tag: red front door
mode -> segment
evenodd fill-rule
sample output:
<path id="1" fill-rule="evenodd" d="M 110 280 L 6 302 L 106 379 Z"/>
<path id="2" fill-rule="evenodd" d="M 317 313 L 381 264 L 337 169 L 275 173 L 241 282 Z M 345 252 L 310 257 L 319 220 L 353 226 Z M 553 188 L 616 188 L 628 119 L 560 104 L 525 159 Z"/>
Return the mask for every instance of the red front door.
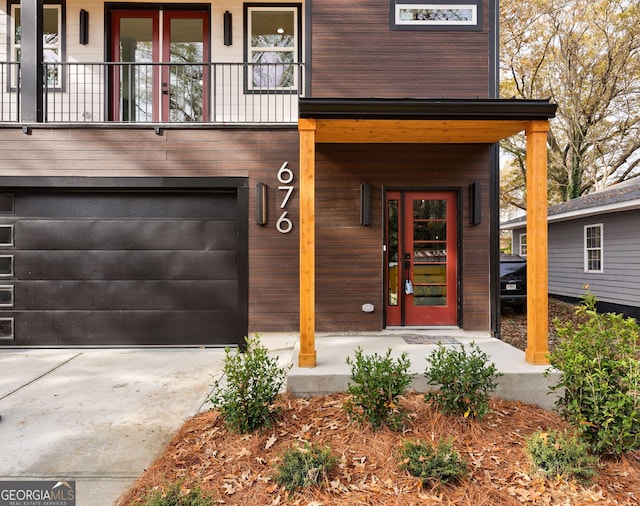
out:
<path id="1" fill-rule="evenodd" d="M 386 260 L 385 293 L 386 325 L 393 326 L 457 325 L 457 193 L 449 191 L 389 191 L 386 197 Z"/>
<path id="2" fill-rule="evenodd" d="M 137 122 L 201 122 L 207 120 L 207 96 L 208 68 L 205 64 L 209 57 L 209 13 L 204 11 L 158 10 L 134 10 L 112 10 L 111 15 L 112 34 L 111 61 L 116 63 L 111 70 L 113 95 L 111 116 L 114 120 Z"/>

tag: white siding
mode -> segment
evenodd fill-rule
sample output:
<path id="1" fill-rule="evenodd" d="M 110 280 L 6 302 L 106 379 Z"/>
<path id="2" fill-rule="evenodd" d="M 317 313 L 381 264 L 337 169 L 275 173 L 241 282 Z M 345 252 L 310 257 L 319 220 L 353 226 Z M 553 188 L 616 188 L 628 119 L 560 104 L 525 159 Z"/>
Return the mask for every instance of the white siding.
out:
<path id="1" fill-rule="evenodd" d="M 211 90 L 216 92 L 215 99 L 211 96 L 210 103 L 214 109 L 212 120 L 222 122 L 264 122 L 266 117 L 275 122 L 295 122 L 297 115 L 297 95 L 247 94 L 242 91 L 244 85 L 241 71 L 236 70 L 230 71 L 222 69 L 229 74 L 220 77 Z M 64 91 L 49 92 L 47 116 L 48 121 L 105 121 L 104 103 L 104 69 L 100 66 L 91 67 L 83 65 L 67 72 Z M 62 22 L 66 36 L 64 61 L 71 63 L 99 63 L 105 60 L 105 2 L 97 0 L 66 0 L 66 19 Z M 240 63 L 244 61 L 244 2 L 240 0 L 221 0 L 211 3 L 211 61 L 217 63 Z M 17 97 L 3 92 L 0 105 L 0 121 L 17 121 Z M 7 35 L 8 21 L 5 1 L 0 6 L 0 62 L 8 61 Z M 79 43 L 79 20 L 81 8 L 89 12 L 89 42 L 86 46 Z M 223 33 L 223 17 L 226 10 L 232 14 L 232 45 L 225 47 Z M 157 5 L 163 3 L 156 0 L 140 0 L 131 3 L 137 6 L 147 3 Z M 170 5 L 193 4 L 193 0 L 171 0 Z M 0 85 L 6 85 L 6 67 L 0 70 Z M 302 5 L 301 15 L 304 20 L 304 0 L 289 2 Z M 251 3 L 275 3 L 260 0 Z M 298 83 L 299 90 L 303 88 L 303 83 Z M 300 41 L 304 40 L 304 35 L 300 33 Z"/>

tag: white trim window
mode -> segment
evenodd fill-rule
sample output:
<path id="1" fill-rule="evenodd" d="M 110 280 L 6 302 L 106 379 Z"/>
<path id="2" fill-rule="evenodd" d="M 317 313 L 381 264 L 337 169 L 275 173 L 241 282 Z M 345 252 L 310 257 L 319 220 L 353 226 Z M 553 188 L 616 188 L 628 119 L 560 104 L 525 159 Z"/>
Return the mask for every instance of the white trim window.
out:
<path id="1" fill-rule="evenodd" d="M 584 271 L 596 273 L 603 272 L 603 245 L 604 241 L 603 234 L 603 224 L 594 224 L 584 226 Z"/>
<path id="2" fill-rule="evenodd" d="M 63 28 L 62 3 L 45 3 L 43 7 L 43 61 L 46 63 L 58 63 L 62 61 L 63 49 Z M 20 3 L 11 3 L 11 35 L 10 39 L 11 51 L 10 55 L 11 61 L 16 63 L 21 61 L 21 10 Z M 49 88 L 61 88 L 61 83 L 57 65 L 49 67 L 46 85 Z M 12 87 L 18 87 L 18 81 L 17 76 L 13 75 Z"/>
<path id="3" fill-rule="evenodd" d="M 300 51 L 299 32 L 299 6 L 270 6 L 266 4 L 262 6 L 255 6 L 247 7 L 247 61 L 250 67 L 248 83 L 248 90 L 293 90 L 297 88 L 298 74 L 296 65 Z"/>
<path id="4" fill-rule="evenodd" d="M 519 256 L 526 257 L 527 253 L 527 233 L 523 233 L 519 235 Z"/>

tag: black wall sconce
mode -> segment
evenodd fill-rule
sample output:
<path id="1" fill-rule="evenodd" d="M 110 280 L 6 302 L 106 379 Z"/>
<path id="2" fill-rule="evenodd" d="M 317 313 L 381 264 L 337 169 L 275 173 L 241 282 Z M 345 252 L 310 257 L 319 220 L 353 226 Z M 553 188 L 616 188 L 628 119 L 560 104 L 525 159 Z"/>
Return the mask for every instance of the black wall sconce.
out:
<path id="1" fill-rule="evenodd" d="M 79 43 L 82 45 L 87 45 L 89 41 L 89 12 L 81 8 L 79 18 Z"/>
<path id="2" fill-rule="evenodd" d="M 256 223 L 261 226 L 268 224 L 267 201 L 267 193 L 268 187 L 265 183 L 259 182 L 256 186 Z"/>
<path id="3" fill-rule="evenodd" d="M 469 185 L 469 209 L 470 223 L 473 225 L 477 225 L 481 223 L 481 188 L 479 183 L 473 183 Z"/>
<path id="4" fill-rule="evenodd" d="M 223 18 L 223 22 L 224 44 L 226 46 L 232 46 L 232 15 L 229 11 L 225 11 Z"/>
<path id="5" fill-rule="evenodd" d="M 362 183 L 360 189 L 360 224 L 363 226 L 370 226 L 372 223 L 372 197 L 371 186 L 367 183 Z"/>

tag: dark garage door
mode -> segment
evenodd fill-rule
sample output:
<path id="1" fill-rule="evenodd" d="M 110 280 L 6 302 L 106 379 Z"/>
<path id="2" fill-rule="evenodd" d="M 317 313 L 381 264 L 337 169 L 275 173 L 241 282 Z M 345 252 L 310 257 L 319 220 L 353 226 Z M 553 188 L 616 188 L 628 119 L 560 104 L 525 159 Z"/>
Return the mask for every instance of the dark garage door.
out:
<path id="1" fill-rule="evenodd" d="M 30 346 L 99 345 L 215 345 L 238 344 L 246 333 L 246 236 L 242 223 L 247 217 L 240 212 L 238 188 L 198 191 L 179 189 L 148 190 L 14 189 L 9 193 L 1 189 L 0 239 L 4 241 L 0 247 L 0 306 L 0 345 Z"/>

